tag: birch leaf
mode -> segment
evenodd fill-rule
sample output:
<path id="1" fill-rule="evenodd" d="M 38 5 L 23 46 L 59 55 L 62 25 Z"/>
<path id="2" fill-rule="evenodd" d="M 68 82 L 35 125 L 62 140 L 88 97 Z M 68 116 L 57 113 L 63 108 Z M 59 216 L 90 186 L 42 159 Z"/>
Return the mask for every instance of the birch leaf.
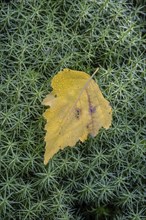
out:
<path id="1" fill-rule="evenodd" d="M 47 164 L 50 159 L 61 149 L 63 149 L 68 146 L 72 147 L 79 141 L 84 142 L 89 134 L 94 137 L 98 134 L 99 128 L 103 127 L 107 130 L 111 124 L 112 118 L 112 111 L 111 107 L 109 103 L 103 96 L 96 82 L 91 78 L 93 77 L 84 72 L 80 71 L 65 69 L 54 76 L 51 83 L 53 90 L 43 101 L 43 105 L 50 106 L 43 115 L 46 120 L 45 131 L 46 129 L 45 141 L 46 143 L 44 159 L 44 164 Z"/>

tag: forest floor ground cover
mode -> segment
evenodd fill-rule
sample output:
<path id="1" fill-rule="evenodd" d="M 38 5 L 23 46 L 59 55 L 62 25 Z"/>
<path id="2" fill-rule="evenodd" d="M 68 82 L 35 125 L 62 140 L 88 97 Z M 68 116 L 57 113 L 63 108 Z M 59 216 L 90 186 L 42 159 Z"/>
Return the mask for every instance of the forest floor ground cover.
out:
<path id="1" fill-rule="evenodd" d="M 57 0 L 13 1 L 0 1 L 0 97 L 1 101 L 0 118 L 0 148 L 1 152 L 0 163 L 0 205 L 1 219 L 6 220 L 14 219 L 27 220 L 32 219 L 59 220 L 145 220 L 144 193 L 145 188 L 144 177 L 146 140 L 145 135 L 144 83 L 146 79 L 144 61 L 144 38 L 145 34 L 144 23 L 144 1 L 108 0 Z M 94 140 L 90 137 L 84 144 L 79 143 L 73 148 L 68 148 L 56 154 L 46 167 L 43 163 L 45 126 L 45 122 L 42 115 L 45 109 L 41 104 L 42 100 L 51 89 L 50 82 L 54 75 L 60 70 L 67 68 L 79 70 L 92 74 L 98 66 L 100 68 L 98 74 L 94 77 L 106 99 L 110 102 L 113 109 L 113 122 L 109 130 L 102 129 Z"/>

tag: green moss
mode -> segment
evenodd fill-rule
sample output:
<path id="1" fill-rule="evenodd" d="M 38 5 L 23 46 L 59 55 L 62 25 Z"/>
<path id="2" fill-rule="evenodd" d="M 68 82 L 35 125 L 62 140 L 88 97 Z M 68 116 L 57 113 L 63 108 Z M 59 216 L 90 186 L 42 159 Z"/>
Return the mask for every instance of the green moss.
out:
<path id="1" fill-rule="evenodd" d="M 144 193 L 145 187 L 144 183 L 145 139 L 145 110 L 144 95 L 145 91 L 144 84 L 145 75 L 144 56 L 144 39 L 145 35 L 144 22 L 144 2 L 139 0 L 131 1 L 101 0 L 97 1 L 75 0 L 53 0 L 13 1 L 9 3 L 0 0 L 0 98 L 1 102 L 0 117 L 0 140 L 1 146 L 0 169 L 0 203 L 1 219 L 11 219 L 78 220 L 126 220 L 138 220 L 145 219 Z M 103 128 L 95 139 L 89 138 L 85 144 L 78 143 L 75 148 L 68 148 L 56 154 L 46 167 L 43 163 L 44 145 L 44 126 L 45 122 L 42 116 L 44 109 L 41 103 L 46 94 L 50 91 L 50 82 L 53 76 L 60 70 L 67 67 L 73 69 L 82 70 L 92 74 L 96 68 L 100 67 L 99 73 L 95 77 L 104 95 L 111 103 L 113 110 L 113 122 L 111 128 L 105 132 Z"/>

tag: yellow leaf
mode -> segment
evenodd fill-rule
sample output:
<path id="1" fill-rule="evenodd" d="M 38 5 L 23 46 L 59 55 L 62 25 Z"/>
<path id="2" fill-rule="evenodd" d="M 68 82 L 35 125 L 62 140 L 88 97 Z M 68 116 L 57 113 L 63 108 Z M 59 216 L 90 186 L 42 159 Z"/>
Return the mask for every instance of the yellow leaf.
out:
<path id="1" fill-rule="evenodd" d="M 100 128 L 103 127 L 108 129 L 111 124 L 112 116 L 112 111 L 111 107 L 109 103 L 103 96 L 98 86 L 91 76 L 84 72 L 67 69 L 62 70 L 52 79 L 51 85 L 53 90 L 43 101 L 43 105 L 50 106 L 43 115 L 47 121 L 45 126 L 46 134 L 45 139 L 46 145 L 44 159 L 44 164 L 47 164 L 50 158 L 60 150 L 58 149 L 63 149 L 68 146 L 74 146 L 78 140 L 84 142 L 87 138 L 88 134 L 92 135 L 93 137 L 97 135 Z"/>

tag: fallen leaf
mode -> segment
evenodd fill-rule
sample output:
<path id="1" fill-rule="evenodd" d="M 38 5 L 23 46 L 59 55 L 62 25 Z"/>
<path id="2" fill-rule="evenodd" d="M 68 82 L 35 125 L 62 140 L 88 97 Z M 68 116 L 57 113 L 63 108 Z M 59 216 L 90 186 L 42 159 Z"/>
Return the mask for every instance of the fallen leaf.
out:
<path id="1" fill-rule="evenodd" d="M 51 83 L 53 90 L 43 101 L 42 105 L 50 106 L 43 115 L 47 122 L 45 126 L 46 133 L 45 138 L 46 145 L 45 150 L 44 160 L 44 164 L 47 164 L 50 159 L 61 149 L 63 149 L 68 146 L 73 147 L 76 143 L 78 141 L 84 142 L 87 138 L 88 134 L 94 137 L 98 134 L 99 128 L 103 127 L 107 130 L 111 124 L 112 118 L 112 111 L 111 107 L 109 103 L 103 96 L 97 84 L 92 78 L 95 73 L 91 76 L 86 73 L 85 72 L 67 69 L 65 69 L 54 76 Z"/>

